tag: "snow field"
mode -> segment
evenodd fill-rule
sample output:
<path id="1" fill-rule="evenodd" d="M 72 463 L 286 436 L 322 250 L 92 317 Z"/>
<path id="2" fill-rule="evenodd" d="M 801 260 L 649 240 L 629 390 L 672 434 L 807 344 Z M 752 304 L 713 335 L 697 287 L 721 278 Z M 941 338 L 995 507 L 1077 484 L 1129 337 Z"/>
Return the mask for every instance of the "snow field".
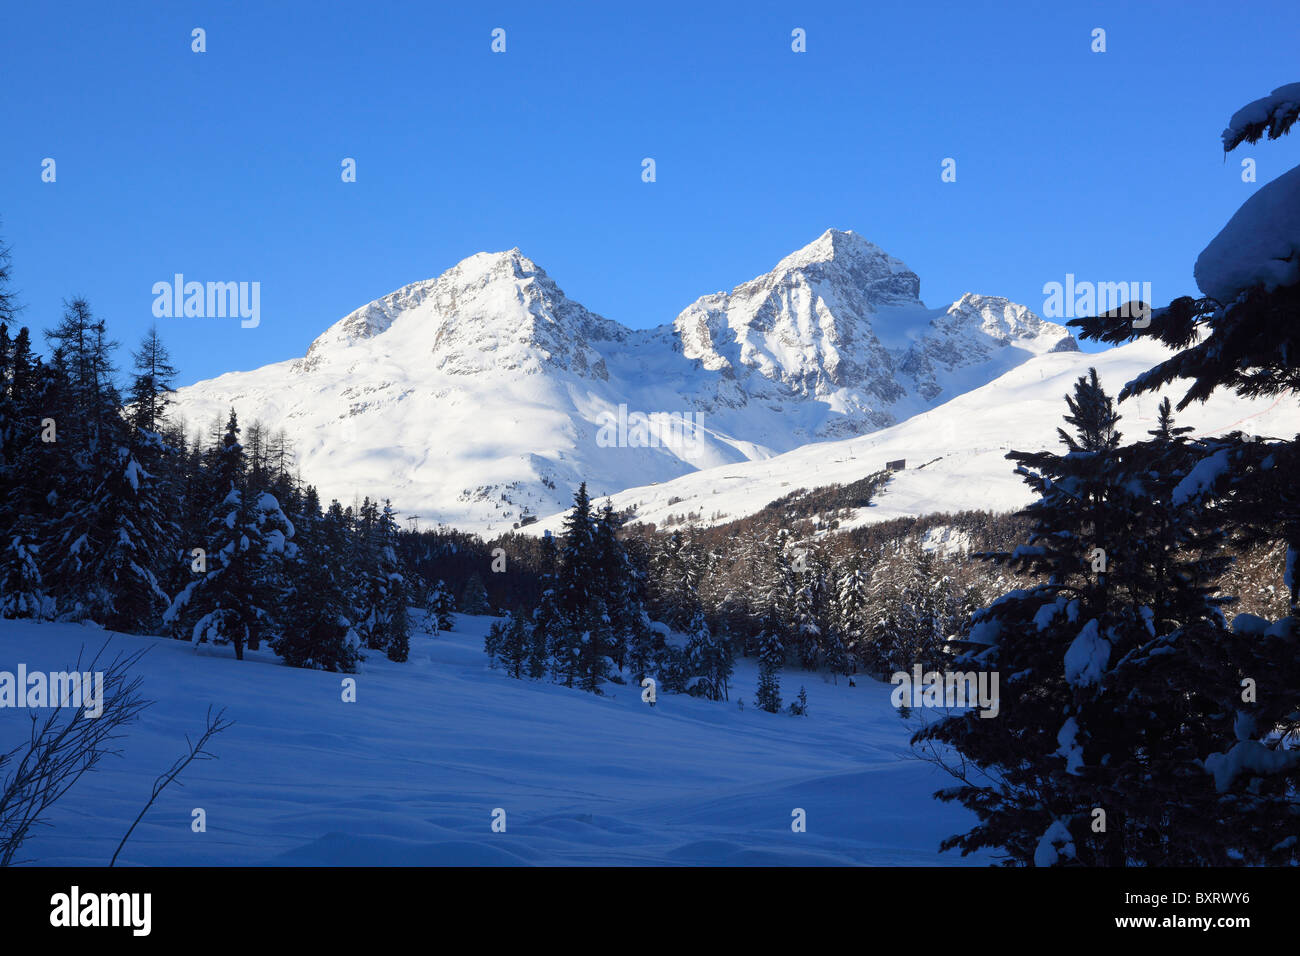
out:
<path id="1" fill-rule="evenodd" d="M 372 651 L 357 678 L 357 702 L 342 702 L 342 675 L 285 667 L 265 648 L 237 663 L 230 649 L 155 638 L 113 635 L 113 649 L 150 648 L 139 665 L 144 696 L 157 701 L 121 742 L 122 757 L 110 758 L 66 795 L 21 853 L 41 865 L 105 865 L 157 776 L 185 749 L 184 736 L 201 730 L 207 706 L 224 707 L 236 725 L 210 742 L 219 760 L 190 764 L 178 786 L 166 790 L 131 837 L 118 865 L 545 865 L 946 864 L 990 862 L 937 852 L 939 840 L 974 823 L 966 810 L 931 799 L 950 778 L 912 756 L 907 741 L 914 723 L 902 721 L 889 702 L 890 686 L 860 676 L 854 689 L 796 669 L 782 674 L 782 695 L 787 702 L 806 686 L 811 715 L 766 714 L 751 706 L 758 670 L 754 658 L 738 660 L 729 703 L 661 693 L 654 709 L 641 701 L 639 687 L 612 685 L 604 698 L 542 682 L 513 680 L 487 666 L 481 642 L 493 618 L 457 616 L 456 630 L 435 637 L 414 633 L 409 663 L 395 664 Z M 83 644 L 92 653 L 110 635 L 94 626 L 3 621 L 0 625 L 0 669 L 68 669 Z M 0 747 L 13 747 L 28 730 L 23 711 L 0 710 Z M 207 832 L 191 832 L 192 809 L 206 810 Z M 806 810 L 807 832 L 790 829 L 795 808 Z M 492 813 L 506 810 L 506 832 L 492 833 Z"/>

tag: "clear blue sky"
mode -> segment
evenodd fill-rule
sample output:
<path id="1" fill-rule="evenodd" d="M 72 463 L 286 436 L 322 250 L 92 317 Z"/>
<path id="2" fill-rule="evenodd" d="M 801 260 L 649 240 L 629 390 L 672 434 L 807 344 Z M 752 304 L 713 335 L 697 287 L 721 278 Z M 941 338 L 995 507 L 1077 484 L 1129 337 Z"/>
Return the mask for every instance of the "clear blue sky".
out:
<path id="1" fill-rule="evenodd" d="M 1149 281 L 1158 304 L 1191 291 L 1194 257 L 1255 187 L 1240 180 L 1240 156 L 1255 156 L 1262 184 L 1300 162 L 1298 137 L 1241 149 L 1224 162 L 1217 137 L 1234 109 L 1299 76 L 1300 2 L 943 3 L 920 2 L 648 3 L 58 3 L 7 4 L 0 42 L 6 80 L 0 129 L 0 233 L 10 245 L 26 324 L 49 327 L 66 295 L 83 294 L 129 348 L 153 321 L 151 285 L 181 271 L 188 279 L 261 282 L 261 327 L 242 330 L 235 319 L 158 319 L 184 382 L 301 355 L 313 337 L 348 311 L 409 282 L 435 276 L 472 252 L 520 247 L 585 306 L 635 328 L 668 322 L 695 297 L 748 280 L 830 227 L 856 230 L 902 259 L 922 277 L 922 298 L 937 307 L 968 291 L 1005 295 L 1040 311 L 1048 280 Z M 342 158 L 357 159 L 358 182 L 340 182 Z M 191 53 L 191 28 L 207 30 L 207 53 Z M 1107 53 L 1090 52 L 1092 28 L 1107 30 Z M 489 51 L 493 27 L 507 30 L 505 54 Z M 792 28 L 807 30 L 807 53 L 791 52 Z M 42 158 L 57 160 L 57 183 L 41 182 Z M 940 182 L 943 158 L 957 159 L 957 182 Z M 657 183 L 641 182 L 641 159 L 656 159 Z"/>

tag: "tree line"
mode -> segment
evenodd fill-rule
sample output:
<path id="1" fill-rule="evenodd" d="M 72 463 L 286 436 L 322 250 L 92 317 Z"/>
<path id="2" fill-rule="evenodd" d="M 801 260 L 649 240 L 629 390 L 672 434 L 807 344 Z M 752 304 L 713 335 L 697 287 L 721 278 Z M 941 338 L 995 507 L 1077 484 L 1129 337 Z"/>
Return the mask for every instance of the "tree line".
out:
<path id="1" fill-rule="evenodd" d="M 284 439 L 255 424 L 247 446 L 235 410 L 204 439 L 187 437 L 184 423 L 169 420 L 167 412 L 176 372 L 155 328 L 134 353 L 125 393 L 117 386 L 116 343 L 83 298 L 67 300 L 60 320 L 45 333 L 50 357 L 37 355 L 27 326 L 10 334 L 18 310 L 7 284 L 10 272 L 8 249 L 0 249 L 0 604 L 0 617 L 97 622 L 109 629 L 133 633 L 166 633 L 200 643 L 232 645 L 237 658 L 265 643 L 292 665 L 352 671 L 367 647 L 405 661 L 409 646 L 408 602 L 418 597 L 433 602 L 441 589 L 409 580 L 397 555 L 398 531 L 392 506 L 365 499 L 356 509 L 333 502 L 323 509 L 316 490 L 293 473 L 292 451 Z"/>

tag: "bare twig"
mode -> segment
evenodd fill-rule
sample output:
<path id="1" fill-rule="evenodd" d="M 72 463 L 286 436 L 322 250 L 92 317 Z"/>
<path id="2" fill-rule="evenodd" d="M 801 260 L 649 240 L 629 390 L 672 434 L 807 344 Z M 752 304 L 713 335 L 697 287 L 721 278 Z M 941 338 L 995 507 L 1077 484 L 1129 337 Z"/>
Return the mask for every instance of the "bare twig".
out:
<path id="1" fill-rule="evenodd" d="M 102 711 L 98 717 L 88 717 L 83 706 L 67 711 L 68 700 L 60 701 L 43 720 L 33 712 L 28 742 L 0 755 L 0 770 L 9 767 L 0 786 L 0 866 L 13 865 L 17 851 L 36 825 L 48 825 L 44 814 L 86 773 L 95 769 L 105 756 L 121 754 L 111 743 L 122 737 L 121 727 L 135 720 L 150 703 L 138 694 L 142 679 L 129 673 L 146 651 L 142 650 L 129 654 L 116 656 L 103 670 Z M 86 667 L 94 673 L 109 644 L 107 640 Z M 77 658 L 75 670 L 80 673 L 83 648 Z"/>
<path id="2" fill-rule="evenodd" d="M 207 712 L 205 730 L 196 743 L 191 743 L 188 734 L 185 739 L 190 751 L 178 758 L 170 768 L 155 780 L 150 797 L 123 837 L 108 866 L 113 866 L 122 849 L 137 825 L 160 795 L 192 761 L 218 759 L 216 755 L 204 749 L 210 738 L 232 726 L 233 721 L 223 720 L 224 708 L 214 716 L 210 706 Z"/>

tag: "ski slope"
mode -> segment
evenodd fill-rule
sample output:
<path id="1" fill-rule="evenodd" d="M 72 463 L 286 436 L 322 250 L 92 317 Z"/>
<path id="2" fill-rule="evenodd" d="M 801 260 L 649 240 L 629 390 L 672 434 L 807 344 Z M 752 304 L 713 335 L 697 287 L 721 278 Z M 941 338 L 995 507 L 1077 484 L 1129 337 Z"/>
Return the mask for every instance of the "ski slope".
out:
<path id="1" fill-rule="evenodd" d="M 938 853 L 939 840 L 974 823 L 967 810 L 931 799 L 950 778 L 912 756 L 906 741 L 916 724 L 901 719 L 889 703 L 890 686 L 862 677 L 854 689 L 799 670 L 782 675 L 784 699 L 807 687 L 809 717 L 766 714 L 749 705 L 758 679 L 752 661 L 739 661 L 729 704 L 660 693 L 655 709 L 641 702 L 639 688 L 613 686 L 606 697 L 508 677 L 487 667 L 481 641 L 492 619 L 458 616 L 455 631 L 437 636 L 413 635 L 410 662 L 396 665 L 371 651 L 358 678 L 356 703 L 341 702 L 341 675 L 287 668 L 265 650 L 235 662 L 231 650 L 150 637 L 112 636 L 113 649 L 150 648 L 138 667 L 144 696 L 157 701 L 121 742 L 122 757 L 108 759 L 65 796 L 19 855 L 42 865 L 104 865 L 147 798 L 153 780 L 185 749 L 184 736 L 201 730 L 207 706 L 224 707 L 236 724 L 209 744 L 220 759 L 189 765 L 178 786 L 163 792 L 117 860 L 119 865 L 782 865 L 991 863 L 991 859 Z M 83 645 L 93 653 L 109 635 L 96 626 L 0 621 L 0 670 L 69 670 Z M 26 711 L 0 709 L 0 749 L 16 745 L 27 733 Z M 207 832 L 191 832 L 191 811 L 206 810 Z M 793 809 L 806 810 L 807 831 L 791 832 Z M 492 812 L 506 810 L 506 832 L 491 832 Z"/>

